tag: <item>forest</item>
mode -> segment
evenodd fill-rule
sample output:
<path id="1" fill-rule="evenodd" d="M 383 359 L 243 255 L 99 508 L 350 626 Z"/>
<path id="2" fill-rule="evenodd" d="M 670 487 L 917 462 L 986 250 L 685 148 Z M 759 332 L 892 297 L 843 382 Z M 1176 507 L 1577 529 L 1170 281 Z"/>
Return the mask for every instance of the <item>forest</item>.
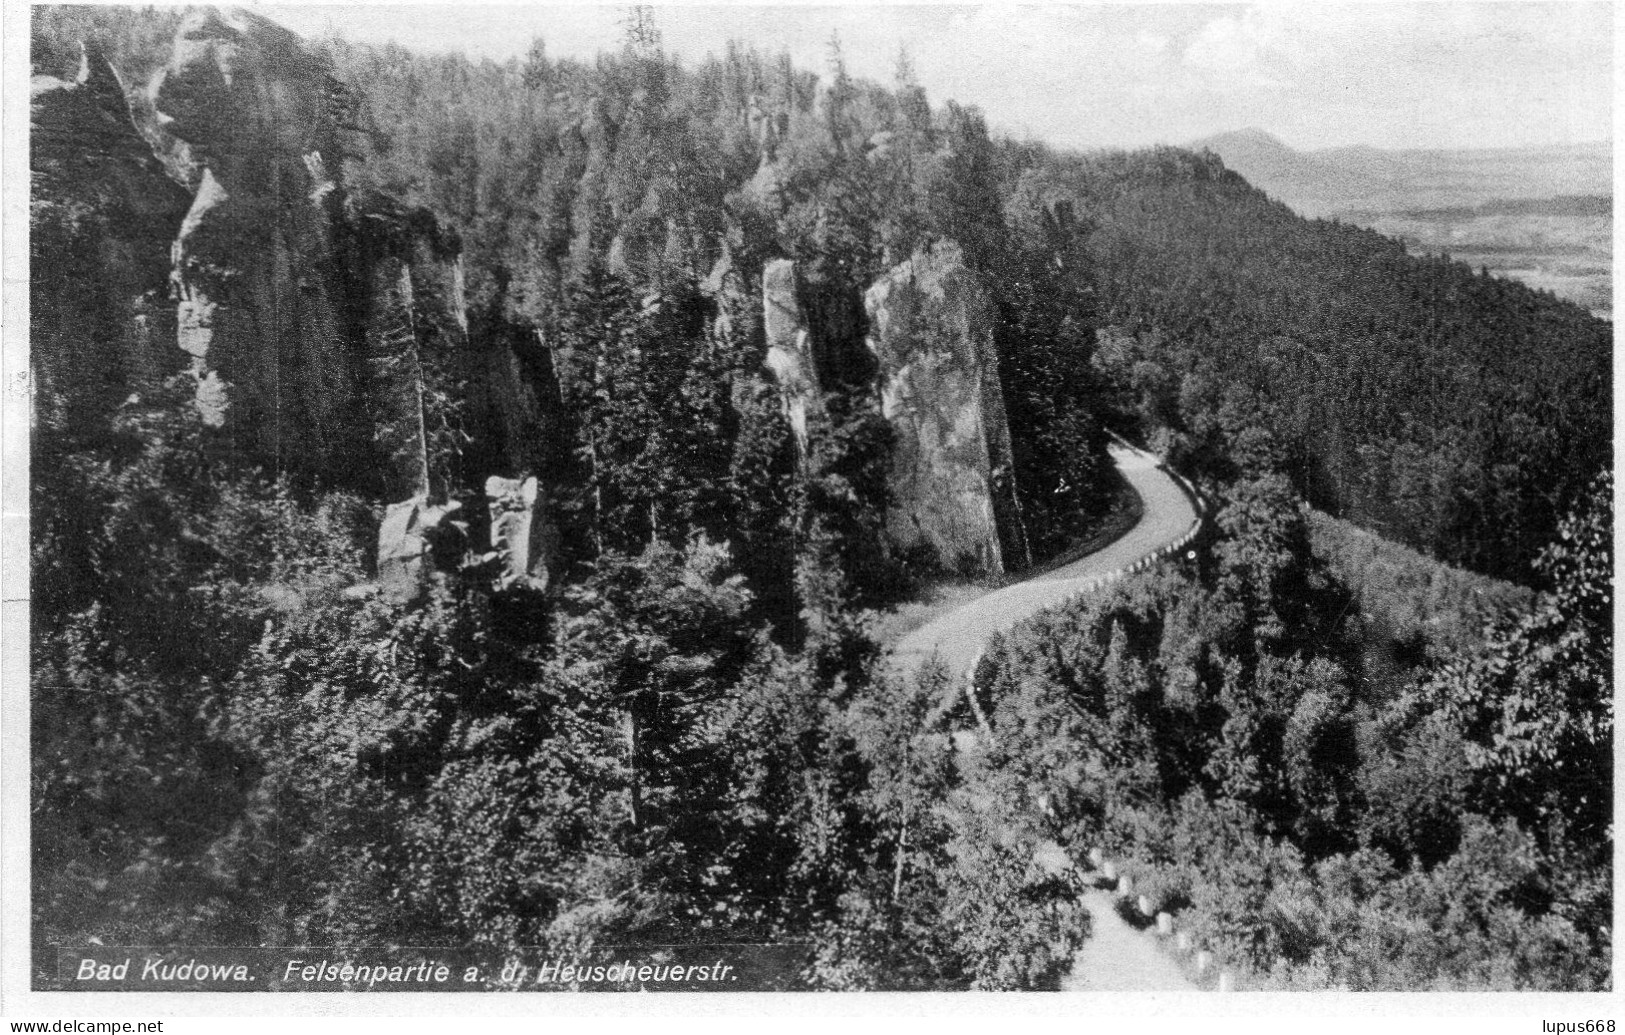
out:
<path id="1" fill-rule="evenodd" d="M 835 39 L 816 70 L 738 46 L 694 64 L 668 56 L 648 15 L 629 16 L 624 39 L 590 62 L 550 57 L 542 39 L 508 63 L 323 39 L 307 45 L 332 78 L 341 204 L 423 209 L 460 244 L 470 340 L 506 342 L 526 376 L 555 385 L 562 408 L 543 436 L 517 436 L 452 348 L 423 354 L 428 484 L 462 509 L 417 600 L 365 593 L 384 499 L 374 470 L 331 471 L 224 447 L 173 375 L 106 386 L 107 406 L 38 405 L 32 435 L 32 933 L 37 987 L 49 987 L 56 945 L 472 945 L 498 951 L 635 943 L 776 942 L 805 949 L 784 987 L 830 990 L 1054 989 L 1089 927 L 1073 886 L 1031 866 L 1036 843 L 1108 848 L 1151 875 L 1148 892 L 1265 988 L 1600 990 L 1611 980 L 1612 853 L 1612 325 L 1554 297 L 1339 222 L 1300 219 L 1203 152 L 1068 153 L 993 133 L 975 107 L 927 98 L 902 53 L 889 85 L 850 77 Z M 955 570 L 955 558 L 891 549 L 884 533 L 892 433 L 876 395 L 862 291 L 911 254 L 950 240 L 988 292 L 1022 537 L 1004 543 L 1012 575 L 1043 569 L 1098 528 L 1119 488 L 1106 451 L 1108 430 L 1144 443 L 1194 482 L 1213 512 L 1196 549 L 1011 632 L 986 659 L 978 683 L 997 739 L 965 752 L 957 672 L 888 670 L 876 616 Z M 183 13 L 171 8 L 34 7 L 34 71 L 71 78 L 82 44 L 116 68 L 136 120 L 174 176 L 192 159 L 155 129 L 145 85 L 166 62 Z M 544 592 L 504 582 L 479 540 L 496 519 L 478 485 L 515 455 L 557 490 L 561 575 Z M 794 259 L 819 347 L 827 419 L 801 445 L 763 364 L 762 268 Z M 95 279 L 112 217 L 61 201 L 35 178 L 30 248 L 36 322 L 55 278 Z M 1405 571 L 1379 587 L 1366 535 Z"/>

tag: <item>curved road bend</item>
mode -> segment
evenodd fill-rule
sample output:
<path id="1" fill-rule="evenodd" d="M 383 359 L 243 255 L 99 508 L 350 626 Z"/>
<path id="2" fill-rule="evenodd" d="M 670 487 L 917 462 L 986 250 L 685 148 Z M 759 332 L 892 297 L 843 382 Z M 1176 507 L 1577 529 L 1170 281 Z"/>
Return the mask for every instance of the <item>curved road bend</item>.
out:
<path id="1" fill-rule="evenodd" d="M 1142 519 L 1126 533 L 1107 546 L 1053 572 L 988 593 L 905 635 L 893 646 L 893 665 L 911 670 L 933 654 L 939 656 L 956 678 L 963 673 L 992 637 L 1044 609 L 1060 603 L 1095 579 L 1126 568 L 1158 549 L 1174 543 L 1191 528 L 1197 516 L 1192 503 L 1174 479 L 1158 466 L 1154 455 L 1114 443 L 1109 448 L 1115 465 L 1143 500 Z"/>
<path id="2" fill-rule="evenodd" d="M 1115 464 L 1144 502 L 1141 520 L 1121 537 L 1100 550 L 1045 575 L 986 594 L 902 637 L 895 645 L 891 664 L 910 671 L 932 655 L 940 656 L 956 680 L 985 647 L 992 636 L 1083 589 L 1094 580 L 1123 569 L 1183 536 L 1197 519 L 1196 510 L 1177 482 L 1158 466 L 1155 457 L 1141 450 L 1114 443 L 1109 448 Z M 1067 991 L 1189 991 L 1196 987 L 1173 960 L 1158 950 L 1153 936 L 1134 930 L 1114 911 L 1111 893 L 1090 889 L 1082 899 L 1092 918 L 1092 933 L 1074 957 L 1071 974 L 1062 985 Z"/>

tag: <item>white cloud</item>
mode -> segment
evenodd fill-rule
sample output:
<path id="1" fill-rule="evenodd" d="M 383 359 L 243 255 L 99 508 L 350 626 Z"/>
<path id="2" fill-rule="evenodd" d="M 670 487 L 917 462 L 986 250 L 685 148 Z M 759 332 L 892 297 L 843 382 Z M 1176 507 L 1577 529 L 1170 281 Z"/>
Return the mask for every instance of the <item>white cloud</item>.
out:
<path id="1" fill-rule="evenodd" d="M 1135 35 L 1133 43 L 1135 50 L 1146 56 L 1159 56 L 1167 52 L 1171 44 L 1170 38 L 1165 35 L 1143 31 Z"/>
<path id="2" fill-rule="evenodd" d="M 1225 76 L 1240 76 L 1247 85 L 1276 84 L 1282 71 L 1300 65 L 1304 49 L 1293 31 L 1293 26 L 1280 7 L 1250 7 L 1238 15 L 1226 15 L 1211 19 L 1186 45 L 1183 56 L 1187 65 L 1200 70 Z"/>

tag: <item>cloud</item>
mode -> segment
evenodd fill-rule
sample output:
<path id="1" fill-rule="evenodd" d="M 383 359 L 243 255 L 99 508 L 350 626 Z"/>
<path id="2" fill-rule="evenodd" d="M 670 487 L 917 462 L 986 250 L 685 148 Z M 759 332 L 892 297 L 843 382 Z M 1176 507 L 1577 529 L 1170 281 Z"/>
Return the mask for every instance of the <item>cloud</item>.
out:
<path id="1" fill-rule="evenodd" d="M 1207 22 L 1184 47 L 1183 60 L 1187 66 L 1205 72 L 1228 77 L 1239 77 L 1246 85 L 1282 85 L 1282 75 L 1296 69 L 1302 62 L 1305 51 L 1283 9 L 1273 7 L 1252 7 L 1238 14 L 1216 17 Z"/>
<path id="2" fill-rule="evenodd" d="M 1171 44 L 1170 38 L 1165 35 L 1142 31 L 1135 36 L 1133 40 L 1134 49 L 1142 56 L 1159 56 L 1167 52 Z"/>

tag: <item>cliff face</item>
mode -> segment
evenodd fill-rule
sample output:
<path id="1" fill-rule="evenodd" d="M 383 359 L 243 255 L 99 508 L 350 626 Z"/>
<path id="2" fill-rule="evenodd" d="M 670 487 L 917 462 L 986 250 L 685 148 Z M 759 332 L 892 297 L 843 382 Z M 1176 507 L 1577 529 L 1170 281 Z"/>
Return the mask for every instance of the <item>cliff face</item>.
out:
<path id="1" fill-rule="evenodd" d="M 399 285 L 396 277 L 358 270 L 359 290 L 351 292 L 340 264 L 340 197 L 325 160 L 337 154 L 333 114 L 323 92 L 325 72 L 286 30 L 252 14 L 204 10 L 182 24 L 171 60 L 150 86 L 161 129 L 183 140 L 201 171 L 201 179 L 176 241 L 173 283 L 178 302 L 179 343 L 199 380 L 198 406 L 207 424 L 228 429 L 234 440 L 281 466 L 296 464 L 327 472 L 370 457 L 352 415 L 358 406 L 362 370 L 346 338 L 345 316 L 358 310 L 391 323 L 387 309 L 400 301 L 364 297 Z M 401 345 L 399 334 L 384 333 L 390 345 Z M 374 333 L 368 345 L 385 345 Z"/>
<path id="2" fill-rule="evenodd" d="M 295 470 L 369 491 L 389 504 L 378 543 L 379 581 L 390 595 L 408 599 L 422 582 L 430 538 L 457 504 L 443 498 L 456 488 L 477 495 L 486 470 L 459 487 L 437 474 L 435 385 L 463 378 L 475 403 L 501 412 L 495 444 L 471 452 L 492 469 L 526 478 L 536 431 L 557 408 L 556 385 L 523 392 L 510 382 L 520 371 L 512 342 L 499 335 L 471 350 L 459 242 L 428 213 L 381 195 L 349 190 L 341 175 L 348 94 L 294 34 L 249 12 L 203 9 L 183 22 L 170 59 L 149 85 L 157 138 L 188 160 L 171 179 L 136 126 L 115 72 L 92 54 L 74 82 L 37 77 L 33 101 L 35 242 L 66 244 L 55 259 L 37 254 L 32 288 L 39 395 L 53 420 L 94 425 L 137 384 L 189 368 L 196 379 L 196 405 L 218 448 L 274 470 Z M 519 524 L 526 548 L 506 550 L 525 586 L 546 585 L 554 539 L 541 512 L 543 492 L 506 493 L 498 514 L 505 543 Z"/>
<path id="3" fill-rule="evenodd" d="M 373 446 L 374 477 L 386 499 L 423 496 L 431 491 L 427 364 L 434 355 L 461 366 L 468 347 L 468 322 L 464 306 L 461 261 L 456 238 L 443 232 L 429 212 L 402 207 L 385 196 L 347 196 L 338 225 L 340 275 L 334 296 L 342 300 L 343 359 L 360 358 L 355 378 L 358 394 L 350 412 L 339 419 L 370 428 Z"/>
<path id="4" fill-rule="evenodd" d="M 58 426 L 86 429 L 99 425 L 132 390 L 176 372 L 182 365 L 175 347 L 175 309 L 168 299 L 169 249 L 188 202 L 186 189 L 169 178 L 136 128 L 118 75 L 98 53 L 88 52 L 72 81 L 37 75 L 32 84 L 31 129 L 31 362 L 35 383 L 36 416 Z"/>
<path id="5" fill-rule="evenodd" d="M 765 364 L 776 380 L 786 415 L 796 439 L 799 453 L 804 456 L 808 447 L 809 425 L 816 426 L 823 421 L 822 391 L 806 319 L 800 300 L 794 262 L 784 258 L 768 262 L 763 271 L 762 288 L 764 329 L 767 349 Z"/>
<path id="6" fill-rule="evenodd" d="M 877 391 L 883 415 L 895 433 L 888 484 L 893 498 L 886 529 L 891 547 L 907 554 L 926 548 L 940 565 L 964 571 L 1003 572 L 1006 555 L 1025 556 L 1025 537 L 1016 500 L 1011 445 L 994 343 L 992 301 L 953 242 L 942 242 L 919 252 L 884 275 L 864 294 L 862 311 L 867 317 L 866 345 L 875 365 L 871 383 L 868 363 L 854 363 L 834 348 L 855 322 L 832 290 L 819 297 L 801 284 L 794 262 L 784 259 L 768 261 L 761 276 L 766 359 L 804 461 L 810 442 L 827 424 L 824 393 L 839 388 Z"/>
<path id="7" fill-rule="evenodd" d="M 408 597 L 421 571 L 431 513 L 431 448 L 425 398 L 428 355 L 454 356 L 468 350 L 459 246 L 427 213 L 405 208 L 387 197 L 351 193 L 340 178 L 345 92 L 295 35 L 252 13 L 203 10 L 182 24 L 172 57 L 149 88 L 161 130 L 183 141 L 201 176 L 175 243 L 171 279 L 177 303 L 178 344 L 190 357 L 201 416 L 237 447 L 281 469 L 301 468 L 341 482 L 367 486 L 393 504 L 379 533 L 380 578 L 392 595 Z"/>
<path id="8" fill-rule="evenodd" d="M 994 344 L 991 299 L 965 264 L 958 246 L 946 241 L 919 252 L 884 275 L 864 296 L 869 320 L 869 347 L 880 364 L 879 383 L 883 412 L 895 431 L 891 484 L 895 502 L 888 516 L 888 532 L 895 545 L 906 551 L 923 546 L 933 549 L 940 563 L 953 568 L 1003 572 L 1000 514 L 1013 512 L 1013 464 Z"/>

